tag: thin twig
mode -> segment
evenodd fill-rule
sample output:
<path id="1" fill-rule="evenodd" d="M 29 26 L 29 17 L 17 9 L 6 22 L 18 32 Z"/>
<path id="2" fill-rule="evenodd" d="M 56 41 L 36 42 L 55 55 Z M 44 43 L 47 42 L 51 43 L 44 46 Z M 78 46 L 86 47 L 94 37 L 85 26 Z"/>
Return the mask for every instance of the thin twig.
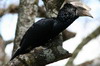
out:
<path id="1" fill-rule="evenodd" d="M 67 66 L 72 66 L 73 64 L 73 62 L 76 57 L 82 48 L 90 41 L 95 38 L 99 35 L 100 35 L 100 25 L 98 28 L 85 38 L 83 40 L 74 51 L 73 54 L 73 55 L 68 61 L 66 65 Z"/>

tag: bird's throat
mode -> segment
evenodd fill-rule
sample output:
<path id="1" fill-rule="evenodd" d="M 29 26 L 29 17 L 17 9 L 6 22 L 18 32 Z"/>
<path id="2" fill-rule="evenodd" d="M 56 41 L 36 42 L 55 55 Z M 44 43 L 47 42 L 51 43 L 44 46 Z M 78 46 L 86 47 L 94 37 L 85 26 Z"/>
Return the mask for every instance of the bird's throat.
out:
<path id="1" fill-rule="evenodd" d="M 57 17 L 57 21 L 60 23 L 62 23 L 63 27 L 66 28 L 74 22 L 78 17 L 76 17 L 72 18 L 74 17 L 67 19 L 63 18 L 59 18 L 59 20 Z"/>

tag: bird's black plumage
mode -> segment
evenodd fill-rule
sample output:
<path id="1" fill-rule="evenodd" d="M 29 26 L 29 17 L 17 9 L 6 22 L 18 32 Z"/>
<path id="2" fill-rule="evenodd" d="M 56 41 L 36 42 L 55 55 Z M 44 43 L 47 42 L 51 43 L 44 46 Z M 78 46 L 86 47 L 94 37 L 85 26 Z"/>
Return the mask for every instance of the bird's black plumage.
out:
<path id="1" fill-rule="evenodd" d="M 61 32 L 65 29 L 72 23 L 73 23 L 73 21 L 79 17 L 78 13 L 77 12 L 77 7 L 76 7 L 71 4 L 67 3 L 68 4 L 65 4 L 63 8 L 59 10 L 58 14 L 56 18 L 52 18 L 42 19 L 32 25 L 27 31 L 23 37 L 20 44 L 20 48 L 19 48 L 11 59 L 11 60 L 17 56 L 21 54 L 24 54 L 29 52 L 36 47 L 40 46 L 44 46 L 49 40 L 54 38 L 55 37 Z"/>

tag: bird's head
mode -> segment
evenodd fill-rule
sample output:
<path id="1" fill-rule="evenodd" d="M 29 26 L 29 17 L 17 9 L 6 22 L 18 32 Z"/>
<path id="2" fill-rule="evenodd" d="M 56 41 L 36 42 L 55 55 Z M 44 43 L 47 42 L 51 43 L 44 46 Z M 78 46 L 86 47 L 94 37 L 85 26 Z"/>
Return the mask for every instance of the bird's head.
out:
<path id="1" fill-rule="evenodd" d="M 72 7 L 73 5 L 76 9 L 76 15 L 81 16 L 88 16 L 93 18 L 93 16 L 88 12 L 92 9 L 88 7 L 88 6 L 81 2 L 70 2 L 71 5 L 72 3 Z"/>
<path id="2" fill-rule="evenodd" d="M 71 18 L 77 18 L 81 16 L 88 16 L 93 18 L 91 14 L 89 12 L 91 9 L 86 5 L 80 2 L 69 2 L 71 3 L 66 3 L 60 10 L 58 14 L 58 19 L 60 16 L 61 20 L 62 18 L 65 19 L 71 19 L 69 18 L 73 19 Z"/>

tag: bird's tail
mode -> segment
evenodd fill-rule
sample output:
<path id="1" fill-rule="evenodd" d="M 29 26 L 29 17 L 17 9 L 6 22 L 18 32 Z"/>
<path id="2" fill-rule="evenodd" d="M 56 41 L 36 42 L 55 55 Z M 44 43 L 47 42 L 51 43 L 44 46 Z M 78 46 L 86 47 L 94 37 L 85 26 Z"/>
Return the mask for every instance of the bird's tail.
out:
<path id="1" fill-rule="evenodd" d="M 16 56 L 20 55 L 20 49 L 18 49 L 15 53 L 10 60 L 10 61 L 14 59 Z"/>

